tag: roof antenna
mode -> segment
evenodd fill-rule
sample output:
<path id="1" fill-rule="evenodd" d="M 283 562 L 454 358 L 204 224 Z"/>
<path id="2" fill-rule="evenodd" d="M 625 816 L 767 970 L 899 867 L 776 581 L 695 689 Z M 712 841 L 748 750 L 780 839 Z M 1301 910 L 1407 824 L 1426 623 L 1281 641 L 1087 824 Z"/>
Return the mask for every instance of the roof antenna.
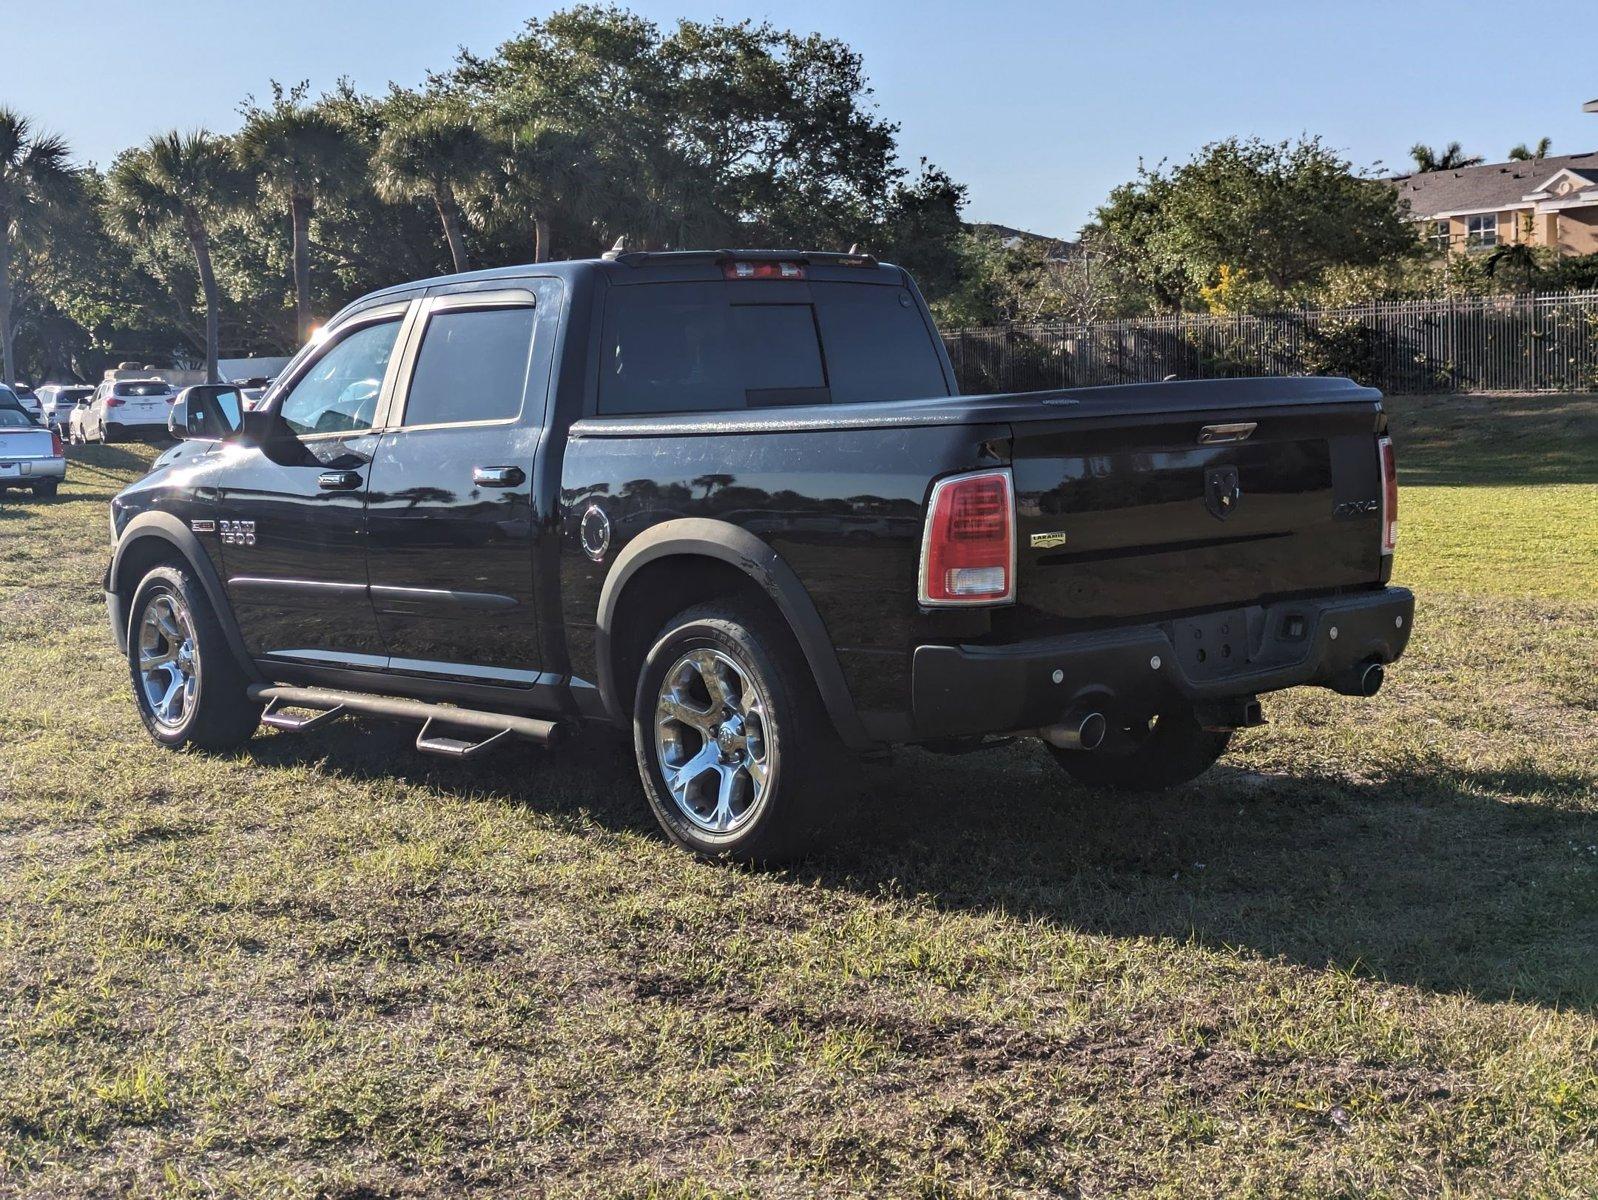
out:
<path id="1" fill-rule="evenodd" d="M 624 233 L 617 238 L 611 249 L 602 255 L 603 260 L 614 261 L 629 250 L 629 241 Z"/>

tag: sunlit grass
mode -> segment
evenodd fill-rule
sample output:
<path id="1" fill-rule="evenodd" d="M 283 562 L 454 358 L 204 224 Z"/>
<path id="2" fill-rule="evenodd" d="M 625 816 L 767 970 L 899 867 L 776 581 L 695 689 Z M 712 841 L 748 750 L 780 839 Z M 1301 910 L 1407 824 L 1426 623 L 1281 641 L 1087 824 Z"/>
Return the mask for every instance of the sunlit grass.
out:
<path id="1" fill-rule="evenodd" d="M 1374 702 L 1313 691 L 1266 698 L 1271 725 L 1241 738 L 1227 765 L 1170 796 L 1111 799 L 1072 789 L 1043 754 L 1027 746 L 953 759 L 906 751 L 872 772 L 868 809 L 844 846 L 790 873 L 705 868 L 667 847 L 651 828 L 624 748 L 588 743 L 561 757 L 526 750 L 466 765 L 416 757 L 406 729 L 350 721 L 302 738 L 263 733 L 239 756 L 168 755 L 142 734 L 99 605 L 107 497 L 149 457 L 140 447 L 78 453 L 61 500 L 0 502 L 0 1192 L 45 1195 L 244 1195 L 362 1197 L 473 1193 L 618 1196 L 1592 1195 L 1598 1192 L 1598 647 L 1588 467 L 1579 453 L 1544 469 L 1552 433 L 1590 446 L 1598 405 L 1521 400 L 1509 434 L 1488 401 L 1470 399 L 1482 436 L 1441 400 L 1393 404 L 1406 485 L 1397 578 L 1420 598 L 1412 649 Z"/>

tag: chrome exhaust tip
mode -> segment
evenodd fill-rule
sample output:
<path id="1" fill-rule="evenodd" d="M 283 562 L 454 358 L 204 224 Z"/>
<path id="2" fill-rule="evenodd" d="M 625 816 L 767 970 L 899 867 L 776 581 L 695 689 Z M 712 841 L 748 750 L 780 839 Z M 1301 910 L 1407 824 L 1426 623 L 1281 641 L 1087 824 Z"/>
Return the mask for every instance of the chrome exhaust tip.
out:
<path id="1" fill-rule="evenodd" d="M 1101 712 L 1071 713 L 1059 723 L 1041 728 L 1038 732 L 1039 736 L 1057 748 L 1071 750 L 1094 750 L 1102 744 L 1107 732 L 1107 721 Z"/>
<path id="2" fill-rule="evenodd" d="M 1380 663 L 1370 663 L 1361 673 L 1359 682 L 1360 694 L 1367 698 L 1376 695 L 1383 685 L 1385 678 L 1385 666 Z"/>
<path id="3" fill-rule="evenodd" d="M 1324 685 L 1342 695 L 1360 698 L 1374 697 L 1385 682 L 1385 664 L 1377 660 L 1351 666 Z"/>

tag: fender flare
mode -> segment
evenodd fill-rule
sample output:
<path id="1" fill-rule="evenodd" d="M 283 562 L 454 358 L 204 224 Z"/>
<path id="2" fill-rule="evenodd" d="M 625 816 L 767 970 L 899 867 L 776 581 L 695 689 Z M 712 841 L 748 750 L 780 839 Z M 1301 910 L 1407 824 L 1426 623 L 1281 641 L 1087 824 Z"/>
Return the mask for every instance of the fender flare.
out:
<path id="1" fill-rule="evenodd" d="M 119 597 L 124 585 L 135 587 L 138 581 L 123 578 L 126 553 L 135 545 L 152 541 L 164 542 L 178 552 L 200 583 L 224 633 L 231 651 L 249 680 L 261 683 L 263 679 L 244 643 L 228 596 L 210 559 L 195 536 L 182 521 L 168 513 L 152 511 L 139 514 L 130 520 L 118 540 L 106 575 L 105 590 L 119 649 L 126 653 L 129 615 L 124 611 Z"/>
<path id="2" fill-rule="evenodd" d="M 798 642 L 827 711 L 845 745 L 861 750 L 874 744 L 861 721 L 825 625 L 798 576 L 770 545 L 744 528 L 727 522 L 703 518 L 680 518 L 657 524 L 632 539 L 617 557 L 602 586 L 596 618 L 595 661 L 601 695 L 607 712 L 619 724 L 628 725 L 631 718 L 631 701 L 618 696 L 613 682 L 612 633 L 617 608 L 629 581 L 639 570 L 658 560 L 678 556 L 705 556 L 733 565 L 757 584 L 776 606 Z"/>

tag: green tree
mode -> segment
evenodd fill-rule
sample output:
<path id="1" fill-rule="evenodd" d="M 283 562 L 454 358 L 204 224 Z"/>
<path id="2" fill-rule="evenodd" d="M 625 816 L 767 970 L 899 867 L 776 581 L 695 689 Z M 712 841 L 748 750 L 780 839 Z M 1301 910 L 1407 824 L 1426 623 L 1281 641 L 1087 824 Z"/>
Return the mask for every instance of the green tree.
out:
<path id="1" fill-rule="evenodd" d="M 244 109 L 244 124 L 235 139 L 235 150 L 244 168 L 258 175 L 267 194 L 286 205 L 291 219 L 292 263 L 297 338 L 302 341 L 308 336 L 313 321 L 310 262 L 311 219 L 319 196 L 348 188 L 364 174 L 365 165 L 349 132 L 329 113 L 305 103 L 305 84 L 286 91 L 274 83 L 272 104 L 263 108 L 249 102 Z"/>
<path id="2" fill-rule="evenodd" d="M 1452 170 L 1479 165 L 1485 161 L 1481 155 L 1466 155 L 1458 141 L 1448 143 L 1441 155 L 1424 143 L 1417 143 L 1411 147 L 1410 154 L 1419 173 Z"/>
<path id="3" fill-rule="evenodd" d="M 29 121 L 11 108 L 0 108 L 0 383 L 16 381 L 15 341 L 12 320 L 13 298 L 12 264 L 17 245 L 37 231 L 50 210 L 63 203 L 72 192 L 73 179 L 67 144 L 58 136 L 35 133 Z"/>
<path id="4" fill-rule="evenodd" d="M 1547 157 L 1551 149 L 1551 137 L 1543 137 L 1531 148 L 1525 143 L 1516 144 L 1508 153 L 1508 159 L 1514 161 L 1535 161 Z"/>
<path id="5" fill-rule="evenodd" d="M 876 116 L 860 57 L 841 41 L 781 30 L 768 24 L 682 21 L 668 31 L 629 12 L 583 5 L 532 22 L 489 59 L 463 55 L 454 71 L 432 83 L 454 97 L 529 113 L 558 128 L 584 132 L 605 178 L 590 207 L 596 230 L 605 241 L 623 233 L 639 244 L 679 246 L 730 242 L 844 247 L 879 230 L 903 171 L 895 163 L 895 127 Z"/>
<path id="6" fill-rule="evenodd" d="M 461 198 L 481 188 L 494 163 L 492 145 L 470 113 L 457 105 L 445 103 L 409 105 L 397 100 L 395 108 L 402 110 L 380 139 L 374 159 L 376 190 L 381 197 L 392 202 L 421 198 L 430 201 L 436 209 L 457 273 L 470 269 L 470 260 L 464 237 Z"/>
<path id="7" fill-rule="evenodd" d="M 1139 179 L 1116 190 L 1098 213 L 1091 233 L 1106 249 L 1112 267 L 1143 287 L 1152 308 L 1171 308 L 1194 303 L 1198 288 L 1215 284 L 1223 265 L 1266 289 L 1252 294 L 1280 303 L 1306 298 L 1332 267 L 1372 265 L 1401 260 L 1417 253 L 1419 244 L 1396 190 L 1384 181 L 1362 175 L 1320 139 L 1312 137 L 1293 142 L 1229 139 L 1207 145 L 1190 161 L 1172 169 L 1141 170 Z"/>
<path id="8" fill-rule="evenodd" d="M 1496 283 L 1507 284 L 1516 290 L 1523 291 L 1532 290 L 1543 267 L 1543 262 L 1535 249 L 1526 242 L 1513 242 L 1498 246 L 1489 253 L 1484 264 L 1485 274 Z"/>
<path id="9" fill-rule="evenodd" d="M 109 210 L 115 229 L 131 242 L 179 230 L 192 252 L 204 300 L 206 373 L 208 381 L 217 382 L 220 298 L 211 252 L 211 228 L 223 215 L 242 201 L 243 182 L 227 140 L 202 129 L 185 135 L 176 131 L 154 137 L 146 146 L 123 154 L 113 166 L 109 180 Z"/>
<path id="10" fill-rule="evenodd" d="M 505 232 L 517 240 L 525 236 L 527 224 L 532 224 L 534 262 L 546 262 L 553 256 L 553 231 L 557 220 L 568 225 L 578 224 L 603 202 L 603 180 L 593 139 L 537 119 L 503 113 L 492 129 L 491 164 L 468 207 L 477 225 Z"/>

